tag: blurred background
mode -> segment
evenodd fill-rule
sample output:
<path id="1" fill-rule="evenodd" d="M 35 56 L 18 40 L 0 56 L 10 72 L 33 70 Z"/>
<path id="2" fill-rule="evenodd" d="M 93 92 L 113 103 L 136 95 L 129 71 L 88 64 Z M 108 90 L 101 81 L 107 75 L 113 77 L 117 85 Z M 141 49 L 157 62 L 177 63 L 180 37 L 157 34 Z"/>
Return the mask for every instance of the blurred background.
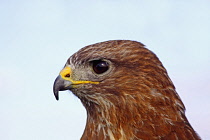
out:
<path id="1" fill-rule="evenodd" d="M 86 112 L 79 99 L 70 92 L 61 92 L 59 101 L 55 100 L 52 90 L 53 83 L 56 77 L 68 58 L 70 56 L 84 46 L 107 40 L 122 39 L 135 40 L 143 43 L 151 50 L 156 53 L 168 71 L 170 77 L 174 83 L 179 94 L 186 107 L 186 114 L 191 124 L 203 139 L 210 139 L 210 58 L 210 0 L 195 0 L 177 1 L 159 0 L 155 1 L 149 0 L 82 0 L 75 1 L 71 0 L 0 0 L 0 109 L 0 136 L 2 140 L 79 140 L 84 130 L 86 119 Z"/>

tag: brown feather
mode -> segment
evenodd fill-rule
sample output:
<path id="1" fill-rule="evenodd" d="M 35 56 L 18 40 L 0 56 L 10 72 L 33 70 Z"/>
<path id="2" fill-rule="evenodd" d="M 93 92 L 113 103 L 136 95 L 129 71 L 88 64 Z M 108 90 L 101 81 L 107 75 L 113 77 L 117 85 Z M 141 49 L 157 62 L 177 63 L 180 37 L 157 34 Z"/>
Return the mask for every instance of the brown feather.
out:
<path id="1" fill-rule="evenodd" d="M 87 121 L 85 130 L 81 140 L 157 140 L 199 140 L 200 138 L 193 129 L 189 123 L 185 115 L 185 108 L 180 98 L 177 93 L 173 84 L 168 75 L 166 70 L 156 55 L 145 47 L 144 45 L 138 42 L 125 40 L 115 40 L 95 44 L 83 48 L 68 59 L 67 64 L 76 68 L 86 68 L 87 62 L 93 59 L 106 59 L 111 61 L 113 65 L 113 69 L 108 76 L 104 76 L 98 85 L 89 85 L 79 88 L 72 89 L 73 93 L 80 98 L 87 111 Z"/>

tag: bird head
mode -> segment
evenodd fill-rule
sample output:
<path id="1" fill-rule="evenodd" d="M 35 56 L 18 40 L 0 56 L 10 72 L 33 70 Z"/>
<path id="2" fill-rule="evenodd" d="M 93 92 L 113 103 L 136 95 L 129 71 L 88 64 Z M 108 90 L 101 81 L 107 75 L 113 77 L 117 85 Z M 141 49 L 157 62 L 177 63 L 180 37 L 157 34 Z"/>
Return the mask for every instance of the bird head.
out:
<path id="1" fill-rule="evenodd" d="M 140 96 L 142 101 L 141 103 L 148 103 L 152 106 L 156 104 L 165 104 L 165 101 L 161 100 L 158 100 L 158 98 L 167 98 L 166 90 L 175 90 L 175 89 L 165 69 L 162 64 L 154 53 L 149 50 L 142 44 L 138 42 L 126 40 L 115 40 L 113 41 L 108 41 L 95 44 L 87 46 L 81 49 L 70 57 L 67 61 L 64 67 L 59 74 L 54 83 L 54 94 L 57 100 L 59 91 L 66 90 L 71 90 L 76 96 L 80 98 L 83 103 L 93 103 L 100 104 L 100 102 L 106 101 L 111 102 L 115 104 L 117 101 L 113 101 L 113 97 L 116 98 L 116 96 L 119 98 L 127 95 Z M 176 95 L 172 98 L 177 98 Z M 169 100 L 168 103 L 172 103 Z"/>
<path id="2" fill-rule="evenodd" d="M 188 140 L 188 132 L 196 137 L 197 137 L 187 120 L 184 113 L 185 108 L 181 100 L 175 90 L 175 88 L 162 64 L 156 55 L 142 44 L 138 42 L 126 40 L 113 40 L 99 43 L 87 46 L 81 49 L 70 57 L 67 61 L 64 67 L 60 72 L 54 83 L 54 94 L 57 100 L 59 99 L 58 95 L 59 91 L 68 90 L 72 91 L 81 101 L 87 110 L 87 122 L 85 131 L 81 139 L 125 139 L 149 139 L 160 139 L 161 137 L 165 137 L 165 139 L 177 139 L 177 133 L 180 133 L 181 139 L 183 138 L 182 131 L 186 131 L 186 137 Z"/>

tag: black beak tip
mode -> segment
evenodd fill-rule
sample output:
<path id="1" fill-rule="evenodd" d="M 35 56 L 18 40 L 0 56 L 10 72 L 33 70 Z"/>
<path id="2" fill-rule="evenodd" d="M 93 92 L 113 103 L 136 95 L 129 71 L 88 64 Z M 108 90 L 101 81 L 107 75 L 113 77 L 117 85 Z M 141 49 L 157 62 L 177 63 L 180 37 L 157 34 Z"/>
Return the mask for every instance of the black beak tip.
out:
<path id="1" fill-rule="evenodd" d="M 60 80 L 60 76 L 58 76 L 55 81 L 53 87 L 53 92 L 56 99 L 57 100 L 59 100 L 59 93 L 60 89 L 59 91 L 60 87 L 60 83 L 61 85 Z"/>
<path id="2" fill-rule="evenodd" d="M 59 96 L 58 92 L 54 92 L 54 95 L 57 101 L 59 100 Z"/>

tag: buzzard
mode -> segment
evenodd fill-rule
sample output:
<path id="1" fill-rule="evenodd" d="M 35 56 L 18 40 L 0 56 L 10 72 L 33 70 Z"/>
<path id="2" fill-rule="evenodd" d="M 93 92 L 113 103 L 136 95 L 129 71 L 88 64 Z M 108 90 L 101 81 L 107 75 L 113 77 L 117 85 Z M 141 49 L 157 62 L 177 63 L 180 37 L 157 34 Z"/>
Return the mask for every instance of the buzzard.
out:
<path id="1" fill-rule="evenodd" d="M 69 90 L 80 99 L 87 112 L 87 120 L 85 130 L 80 140 L 199 140 L 200 138 L 196 133 L 188 121 L 185 115 L 185 107 L 176 91 L 174 86 L 168 75 L 166 70 L 156 55 L 145 47 L 142 43 L 128 40 L 113 40 L 87 46 L 81 49 L 70 57 L 56 79 L 53 88 L 56 99 L 59 99 L 58 92 L 65 90 Z"/>

